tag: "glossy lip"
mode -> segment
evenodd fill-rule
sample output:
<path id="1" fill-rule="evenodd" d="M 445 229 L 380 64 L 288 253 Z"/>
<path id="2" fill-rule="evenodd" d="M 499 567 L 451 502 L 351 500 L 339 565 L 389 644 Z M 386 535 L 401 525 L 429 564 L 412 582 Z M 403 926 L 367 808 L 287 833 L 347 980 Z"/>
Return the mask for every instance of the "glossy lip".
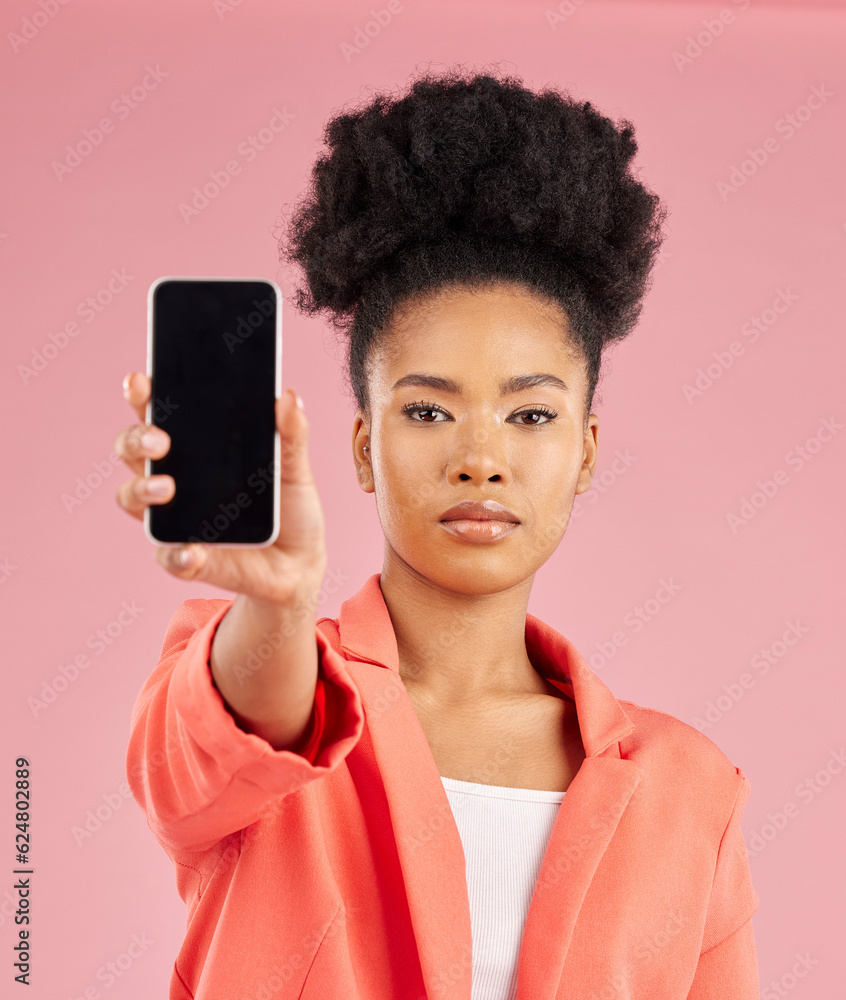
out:
<path id="1" fill-rule="evenodd" d="M 438 522 L 444 531 L 467 543 L 484 544 L 494 544 L 516 532 L 522 525 L 518 522 L 511 522 L 488 518 L 484 519 L 476 519 L 460 518 L 451 520 Z"/>
<path id="2" fill-rule="evenodd" d="M 495 521 L 521 523 L 516 514 L 500 503 L 492 499 L 488 499 L 483 501 L 465 500 L 459 502 L 445 512 L 440 519 L 441 522 L 459 520 Z"/>

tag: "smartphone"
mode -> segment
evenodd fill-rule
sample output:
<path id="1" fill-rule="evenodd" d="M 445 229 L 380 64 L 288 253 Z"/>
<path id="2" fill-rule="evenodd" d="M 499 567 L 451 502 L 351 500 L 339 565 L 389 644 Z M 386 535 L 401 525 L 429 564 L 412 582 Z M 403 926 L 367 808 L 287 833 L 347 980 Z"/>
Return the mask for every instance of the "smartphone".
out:
<path id="1" fill-rule="evenodd" d="M 147 372 L 152 384 L 145 422 L 161 427 L 171 436 L 171 448 L 162 459 L 146 459 L 145 475 L 168 474 L 175 480 L 175 494 L 166 504 L 152 504 L 145 509 L 145 532 L 150 541 L 163 546 L 195 542 L 234 547 L 262 547 L 272 545 L 279 533 L 280 442 L 275 419 L 275 401 L 281 394 L 281 291 L 273 281 L 257 278 L 163 277 L 153 282 L 148 293 Z"/>

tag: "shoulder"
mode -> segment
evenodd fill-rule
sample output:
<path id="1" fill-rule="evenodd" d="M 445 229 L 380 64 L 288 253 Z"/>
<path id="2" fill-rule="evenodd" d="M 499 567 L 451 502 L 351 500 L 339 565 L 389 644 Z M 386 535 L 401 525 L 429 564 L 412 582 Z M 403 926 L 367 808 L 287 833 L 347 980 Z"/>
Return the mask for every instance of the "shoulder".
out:
<path id="1" fill-rule="evenodd" d="M 734 801 L 746 777 L 717 744 L 696 728 L 668 713 L 622 700 L 618 702 L 634 724 L 633 732 L 620 743 L 622 755 L 637 762 L 649 772 L 661 775 L 669 785 L 697 789 L 699 793 L 715 797 L 720 800 Z"/>

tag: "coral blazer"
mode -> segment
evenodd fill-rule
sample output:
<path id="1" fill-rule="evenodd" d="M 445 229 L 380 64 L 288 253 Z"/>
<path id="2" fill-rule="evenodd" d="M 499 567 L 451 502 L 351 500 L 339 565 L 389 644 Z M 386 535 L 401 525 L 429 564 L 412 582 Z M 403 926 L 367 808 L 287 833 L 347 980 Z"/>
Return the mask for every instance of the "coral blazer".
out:
<path id="1" fill-rule="evenodd" d="M 339 619 L 321 618 L 316 625 L 319 664 L 315 708 L 299 752 L 274 750 L 267 740 L 238 728 L 212 681 L 209 658 L 214 632 L 233 600 L 190 599 L 180 605 L 168 626 L 159 663 L 142 687 L 133 710 L 126 765 L 129 783 L 152 831 L 175 866 L 177 888 L 188 909 L 187 933 L 172 970 L 169 1000 L 288 1000 L 471 1000 L 471 924 L 462 844 L 437 767 L 399 673 L 397 644 L 376 573 L 340 608 Z M 616 699 L 567 639 L 529 613 L 524 636 L 534 668 L 575 702 L 586 757 L 559 807 L 528 913 L 519 956 L 516 1000 L 759 1000 L 757 961 L 751 918 L 758 905 L 740 824 L 750 788 L 747 778 L 703 733 L 667 714 Z"/>

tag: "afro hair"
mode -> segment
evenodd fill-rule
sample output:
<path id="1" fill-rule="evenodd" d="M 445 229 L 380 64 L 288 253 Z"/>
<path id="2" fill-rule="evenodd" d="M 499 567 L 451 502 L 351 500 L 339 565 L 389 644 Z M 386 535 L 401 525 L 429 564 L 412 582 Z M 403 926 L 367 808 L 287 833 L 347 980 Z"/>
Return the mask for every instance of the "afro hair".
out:
<path id="1" fill-rule="evenodd" d="M 445 286 L 486 287 L 497 281 L 519 282 L 560 306 L 567 316 L 571 341 L 585 361 L 588 380 L 586 415 L 593 401 L 605 346 L 629 333 L 639 317 L 651 270 L 663 238 L 664 204 L 629 172 L 637 147 L 632 123 L 623 119 L 618 126 L 587 102 L 581 103 L 551 87 L 535 94 L 514 77 L 450 69 L 442 74 L 425 73 L 414 80 L 405 96 L 376 95 L 366 105 L 336 114 L 325 126 L 324 141 L 329 148 L 313 165 L 310 186 L 296 206 L 279 243 L 280 260 L 299 266 L 306 282 L 292 296 L 298 310 L 310 314 L 326 310 L 333 327 L 347 336 L 347 378 L 359 407 L 368 412 L 367 367 L 374 346 L 403 302 Z"/>

